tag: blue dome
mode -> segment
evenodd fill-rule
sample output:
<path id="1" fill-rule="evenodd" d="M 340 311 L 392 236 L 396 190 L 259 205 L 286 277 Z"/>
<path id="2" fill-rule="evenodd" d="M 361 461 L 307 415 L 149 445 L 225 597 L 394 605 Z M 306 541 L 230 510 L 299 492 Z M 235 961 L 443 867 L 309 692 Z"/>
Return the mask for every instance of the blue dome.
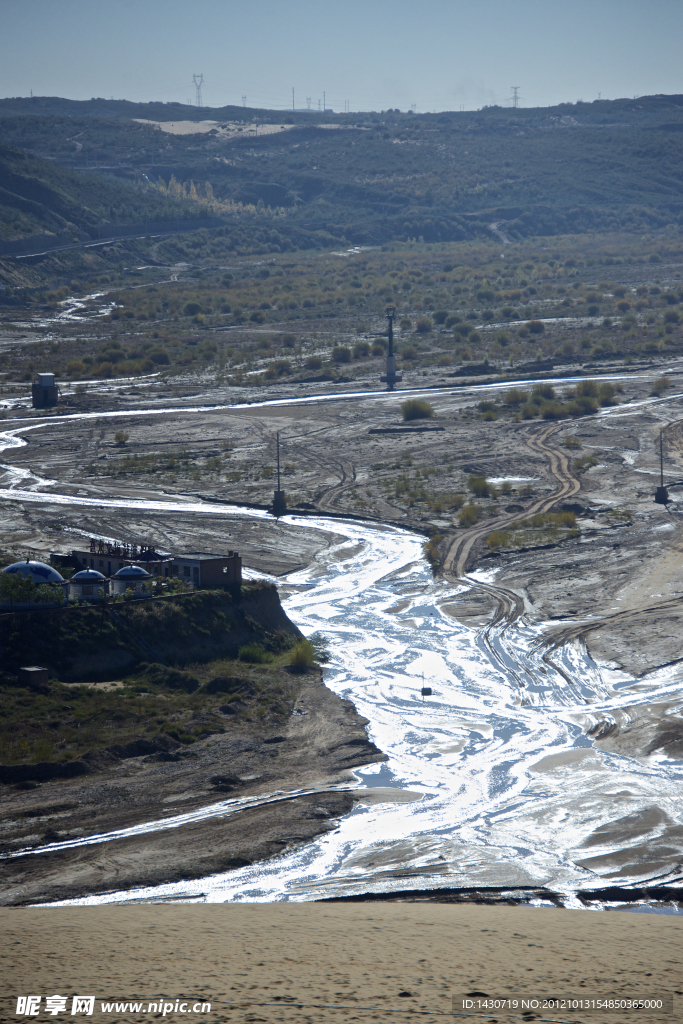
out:
<path id="1" fill-rule="evenodd" d="M 116 572 L 113 578 L 126 579 L 141 579 L 150 578 L 150 574 L 145 570 L 139 566 L 133 565 L 126 566 Z"/>
<path id="2" fill-rule="evenodd" d="M 36 561 L 32 561 L 28 560 L 13 563 L 0 571 L 11 574 L 17 574 L 30 579 L 37 585 L 48 583 L 63 583 L 64 579 L 59 572 L 50 566 L 44 563 Z"/>
<path id="3" fill-rule="evenodd" d="M 104 575 L 92 569 L 87 569 L 78 572 L 71 577 L 69 582 L 88 583 L 97 583 L 106 579 Z"/>

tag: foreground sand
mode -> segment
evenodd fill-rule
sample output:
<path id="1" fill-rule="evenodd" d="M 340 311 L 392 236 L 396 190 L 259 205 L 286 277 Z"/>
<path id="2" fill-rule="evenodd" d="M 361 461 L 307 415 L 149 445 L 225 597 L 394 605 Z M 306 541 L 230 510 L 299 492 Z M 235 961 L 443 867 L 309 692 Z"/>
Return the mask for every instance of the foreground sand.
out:
<path id="1" fill-rule="evenodd" d="M 68 995 L 67 1014 L 46 1017 L 43 1002 L 39 1019 L 89 1019 L 70 1015 L 73 994 L 93 994 L 98 997 L 93 1018 L 109 1021 L 151 1020 L 156 1013 L 101 1012 L 100 1000 L 174 1001 L 179 998 L 210 1001 L 212 1010 L 200 1018 L 214 1022 L 337 1022 L 356 1020 L 437 1022 L 450 1012 L 452 995 L 476 991 L 493 995 L 581 995 L 585 997 L 631 997 L 683 991 L 681 972 L 683 924 L 675 918 L 638 914 L 478 906 L 472 905 L 363 904 L 235 905 L 147 905 L 99 908 L 16 908 L 0 910 L 0 927 L 3 937 L 1 1021 L 29 1019 L 15 1016 L 17 995 Z M 683 995 L 674 995 L 674 1013 L 616 1012 L 490 1012 L 470 1018 L 489 1021 L 540 1020 L 605 1022 L 680 1021 L 683 1017 Z M 169 1011 L 167 1018 L 188 1019 L 186 1015 Z"/>

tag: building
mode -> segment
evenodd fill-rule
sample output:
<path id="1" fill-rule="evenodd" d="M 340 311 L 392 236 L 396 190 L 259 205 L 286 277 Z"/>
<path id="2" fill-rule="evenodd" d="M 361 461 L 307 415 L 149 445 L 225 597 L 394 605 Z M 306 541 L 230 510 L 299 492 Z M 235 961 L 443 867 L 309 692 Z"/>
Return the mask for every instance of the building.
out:
<path id="1" fill-rule="evenodd" d="M 174 555 L 158 553 L 152 546 L 113 543 L 100 540 L 92 540 L 88 549 L 73 549 L 70 556 L 51 555 L 51 560 L 59 565 L 70 564 L 78 570 L 94 570 L 107 577 L 114 577 L 123 569 L 131 565 L 139 567 L 152 577 L 170 578 L 175 577 L 195 587 L 213 589 L 242 584 L 242 566 L 240 554 L 235 551 L 228 551 L 227 555 L 203 552 L 192 552 Z"/>
<path id="2" fill-rule="evenodd" d="M 144 545 L 111 543 L 93 540 L 88 549 L 73 549 L 69 561 L 78 569 L 93 569 L 109 577 L 127 565 L 134 564 L 141 566 L 152 576 L 171 576 L 172 556 L 158 553 L 154 549 Z"/>
<path id="3" fill-rule="evenodd" d="M 137 595 L 151 592 L 154 577 L 140 566 L 134 565 L 128 565 L 117 571 L 109 581 L 110 593 L 114 595 L 125 595 L 128 590 Z"/>
<path id="4" fill-rule="evenodd" d="M 194 552 L 176 555 L 172 558 L 172 575 L 178 577 L 186 583 L 192 583 L 196 588 L 209 589 L 216 589 L 235 584 L 241 584 L 241 559 L 238 553 L 230 550 L 226 556 L 203 552 Z"/>
<path id="5" fill-rule="evenodd" d="M 32 406 L 35 408 L 43 408 L 56 406 L 58 403 L 58 388 L 55 382 L 55 375 L 52 373 L 37 373 L 38 380 L 33 382 L 32 387 Z"/>
<path id="6" fill-rule="evenodd" d="M 67 596 L 69 601 L 95 601 L 104 600 L 109 589 L 105 575 L 93 569 L 87 569 L 76 573 L 67 581 Z"/>

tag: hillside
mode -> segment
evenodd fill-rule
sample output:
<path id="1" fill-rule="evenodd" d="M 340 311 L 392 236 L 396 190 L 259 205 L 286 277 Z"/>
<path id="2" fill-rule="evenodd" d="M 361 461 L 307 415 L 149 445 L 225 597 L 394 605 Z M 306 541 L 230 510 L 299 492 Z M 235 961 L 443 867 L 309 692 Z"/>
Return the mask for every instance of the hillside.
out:
<path id="1" fill-rule="evenodd" d="M 249 209 L 260 206 L 278 211 L 274 227 L 285 247 L 307 248 L 325 241 L 379 244 L 393 240 L 457 241 L 489 233 L 490 222 L 503 223 L 506 237 L 621 230 L 648 230 L 678 223 L 683 213 L 683 181 L 680 160 L 683 96 L 654 96 L 633 100 L 601 101 L 528 109 L 485 108 L 479 111 L 416 115 L 393 111 L 350 115 L 265 111 L 234 107 L 211 110 L 172 104 L 137 104 L 100 100 L 79 103 L 55 99 L 0 100 L 0 123 L 5 141 L 70 168 L 94 169 L 145 184 L 147 192 L 134 194 L 150 216 L 155 202 L 185 199 L 197 208 L 208 205 L 237 232 Z M 141 218 L 128 190 L 113 201 L 94 194 L 86 203 L 100 217 L 112 207 L 118 220 Z M 182 135 L 164 129 L 165 123 L 176 122 L 213 122 L 183 129 Z"/>
<path id="2" fill-rule="evenodd" d="M 156 191 L 143 192 L 128 182 L 105 177 L 100 173 L 88 173 L 63 167 L 51 160 L 46 160 L 22 150 L 0 146 L 0 239 L 9 242 L 32 236 L 46 234 L 54 240 L 69 241 L 89 240 L 109 231 L 110 226 L 185 217 L 189 214 L 195 218 L 205 212 Z"/>

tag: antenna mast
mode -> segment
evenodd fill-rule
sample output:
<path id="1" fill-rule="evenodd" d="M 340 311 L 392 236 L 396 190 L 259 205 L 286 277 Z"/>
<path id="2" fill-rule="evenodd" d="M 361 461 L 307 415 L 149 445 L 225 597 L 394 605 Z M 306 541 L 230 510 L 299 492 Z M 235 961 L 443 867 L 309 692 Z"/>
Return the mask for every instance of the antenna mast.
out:
<path id="1" fill-rule="evenodd" d="M 202 93 L 202 86 L 204 79 L 203 74 L 193 74 L 193 81 L 195 86 L 196 92 L 196 106 L 199 107 L 203 106 Z"/>

